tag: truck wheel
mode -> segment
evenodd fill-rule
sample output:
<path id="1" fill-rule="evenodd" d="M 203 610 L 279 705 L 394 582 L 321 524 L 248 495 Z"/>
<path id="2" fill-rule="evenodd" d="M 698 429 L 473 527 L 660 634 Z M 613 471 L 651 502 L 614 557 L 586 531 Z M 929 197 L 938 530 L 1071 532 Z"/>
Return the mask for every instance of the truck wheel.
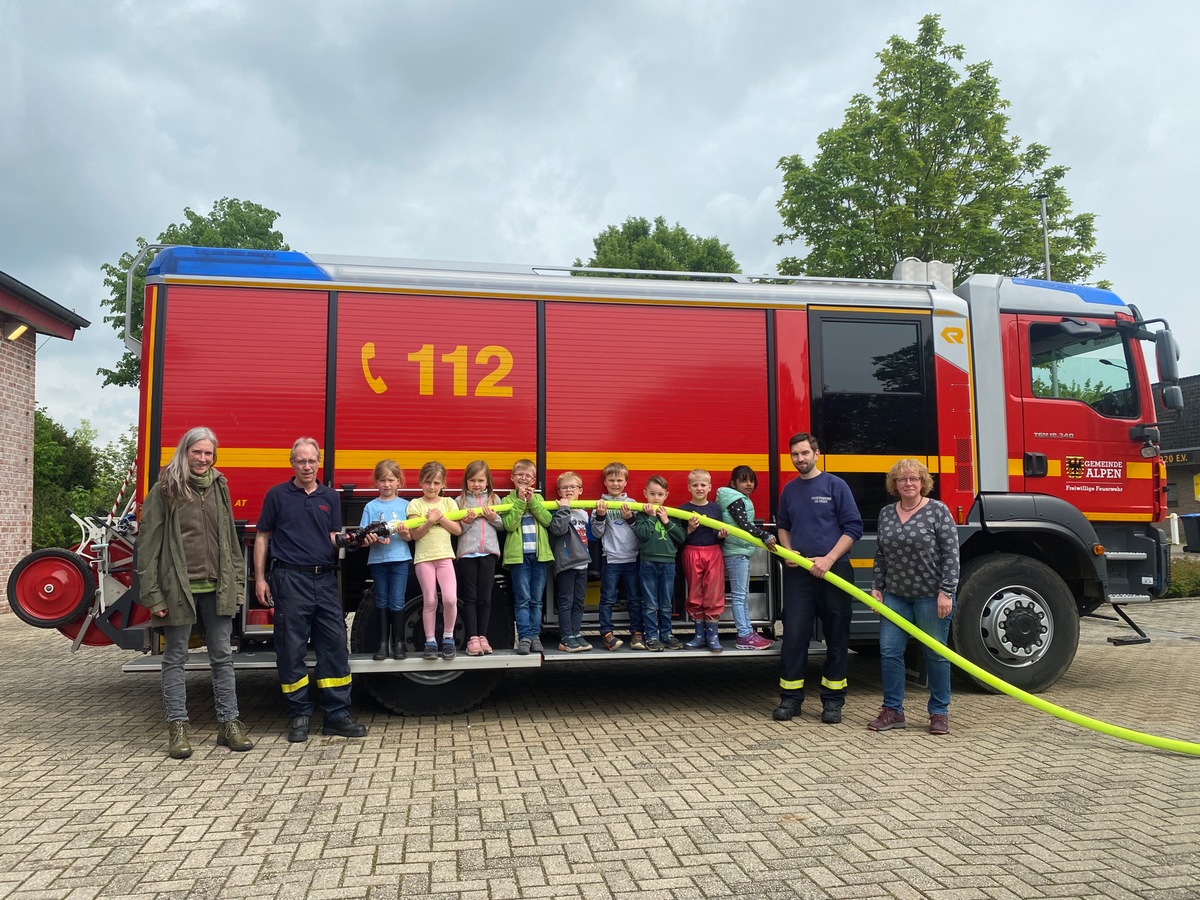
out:
<path id="1" fill-rule="evenodd" d="M 1035 693 L 1051 687 L 1067 671 L 1076 653 L 1079 636 L 1079 611 L 1065 582 L 1050 567 L 1037 560 L 1013 554 L 997 553 L 978 558 L 964 566 L 952 624 L 953 643 L 958 652 L 975 664 L 1016 687 Z M 993 689 L 979 681 L 986 690 Z"/>
<path id="2" fill-rule="evenodd" d="M 36 551 L 24 557 L 11 572 L 7 587 L 7 596 L 10 607 L 20 619 L 33 626 L 44 628 L 57 628 L 72 622 L 83 615 L 94 599 L 96 585 L 90 564 L 76 553 L 61 549 L 53 548 Z"/>
<path id="3" fill-rule="evenodd" d="M 392 713 L 409 716 L 457 714 L 475 708 L 489 696 L 500 681 L 502 671 L 495 669 L 472 671 L 434 669 L 429 672 L 412 672 L 358 676 L 363 685 L 373 698 Z M 379 645 L 379 626 L 372 588 L 366 588 L 355 615 L 351 635 L 351 648 L 354 653 L 372 653 Z M 404 628 L 406 650 L 409 654 L 420 653 L 424 642 L 421 596 L 408 599 L 405 607 Z M 456 628 L 456 637 L 461 648 L 463 631 L 460 621 Z M 441 627 L 440 613 L 437 628 Z"/>

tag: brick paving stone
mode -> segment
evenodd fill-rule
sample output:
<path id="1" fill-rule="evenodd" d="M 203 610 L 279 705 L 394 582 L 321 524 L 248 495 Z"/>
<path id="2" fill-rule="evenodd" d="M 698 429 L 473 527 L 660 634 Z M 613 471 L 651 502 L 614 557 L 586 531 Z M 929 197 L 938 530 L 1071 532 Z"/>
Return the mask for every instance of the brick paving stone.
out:
<path id="1" fill-rule="evenodd" d="M 7 663 L 0 674 L 0 898 L 273 898 L 528 897 L 985 898 L 1196 898 L 1200 854 L 1200 784 L 1194 760 L 1098 735 L 956 681 L 949 737 L 927 735 L 921 692 L 910 688 L 908 730 L 876 734 L 864 730 L 880 705 L 878 662 L 852 654 L 844 726 L 823 726 L 810 710 L 789 724 L 772 721 L 777 669 L 771 660 L 733 659 L 711 666 L 582 665 L 511 673 L 485 708 L 458 717 L 392 718 L 356 693 L 355 715 L 372 729 L 363 742 L 314 735 L 307 745 L 290 745 L 272 672 L 239 673 L 241 712 L 258 746 L 244 755 L 216 747 L 211 691 L 202 672 L 187 676 L 197 753 L 188 761 L 168 761 L 157 679 L 118 672 L 128 655 L 114 648 L 87 648 L 72 657 L 63 637 L 0 615 L 0 641 Z M 1045 699 L 1128 728 L 1190 740 L 1200 737 L 1200 602 L 1151 604 L 1135 616 L 1154 638 L 1150 645 L 1112 648 L 1115 622 L 1083 620 L 1078 659 Z"/>

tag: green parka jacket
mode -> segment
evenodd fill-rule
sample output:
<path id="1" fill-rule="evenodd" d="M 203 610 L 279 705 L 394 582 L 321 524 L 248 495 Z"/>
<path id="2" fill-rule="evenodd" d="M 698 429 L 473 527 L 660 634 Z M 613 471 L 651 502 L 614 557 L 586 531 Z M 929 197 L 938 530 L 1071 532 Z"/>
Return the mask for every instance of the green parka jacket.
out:
<path id="1" fill-rule="evenodd" d="M 188 579 L 187 563 L 177 511 L 163 497 L 158 483 L 154 485 L 143 501 L 141 523 L 138 534 L 135 567 L 138 578 L 138 603 L 154 613 L 165 608 L 168 612 L 165 617 L 154 616 L 151 624 L 158 626 L 194 624 L 198 619 Z M 245 558 L 238 540 L 226 478 L 214 468 L 211 490 L 215 490 L 221 510 L 221 526 L 218 538 L 220 559 L 216 596 L 218 615 L 233 616 L 245 596 L 246 584 Z"/>

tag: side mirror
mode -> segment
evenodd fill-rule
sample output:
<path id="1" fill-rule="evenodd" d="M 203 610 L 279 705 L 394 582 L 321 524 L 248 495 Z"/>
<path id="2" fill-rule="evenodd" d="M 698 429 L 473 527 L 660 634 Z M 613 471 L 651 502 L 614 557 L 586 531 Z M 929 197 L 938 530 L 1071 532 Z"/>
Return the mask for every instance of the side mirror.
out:
<path id="1" fill-rule="evenodd" d="M 1182 410 L 1184 407 L 1184 400 L 1182 390 L 1179 385 L 1167 385 L 1162 388 L 1161 397 L 1163 408 L 1169 410 Z"/>
<path id="2" fill-rule="evenodd" d="M 1178 366 L 1179 352 L 1178 346 L 1171 332 L 1167 328 L 1155 333 L 1156 357 L 1159 380 L 1161 382 L 1177 382 L 1179 378 Z M 1182 401 L 1180 407 L 1167 407 L 1170 408 L 1182 408 Z"/>

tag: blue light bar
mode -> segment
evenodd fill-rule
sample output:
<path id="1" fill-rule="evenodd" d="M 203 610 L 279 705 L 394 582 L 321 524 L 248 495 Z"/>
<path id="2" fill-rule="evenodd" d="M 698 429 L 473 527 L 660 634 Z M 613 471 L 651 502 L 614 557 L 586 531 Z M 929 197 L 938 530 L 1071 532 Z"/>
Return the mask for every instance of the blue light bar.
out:
<path id="1" fill-rule="evenodd" d="M 1127 304 L 1114 292 L 1093 286 L 1062 283 L 1036 279 L 1014 277 L 1010 280 L 1015 284 L 1076 294 L 1084 302 L 1096 303 L 1111 306 L 1126 306 Z"/>
<path id="2" fill-rule="evenodd" d="M 303 253 L 296 251 L 190 247 L 173 247 L 159 251 L 147 270 L 147 276 L 171 275 L 204 276 L 249 279 L 280 279 L 304 281 L 332 281 L 331 277 L 319 266 Z"/>

